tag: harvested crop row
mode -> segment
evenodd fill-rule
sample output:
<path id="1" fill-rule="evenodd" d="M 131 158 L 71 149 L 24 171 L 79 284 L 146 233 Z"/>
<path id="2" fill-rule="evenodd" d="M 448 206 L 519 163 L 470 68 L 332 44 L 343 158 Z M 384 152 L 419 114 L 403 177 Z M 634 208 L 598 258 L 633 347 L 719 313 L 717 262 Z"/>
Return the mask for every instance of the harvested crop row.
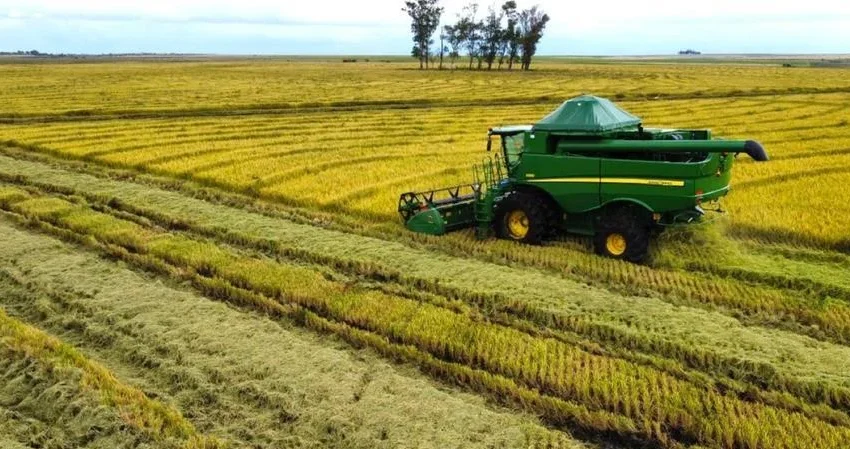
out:
<path id="1" fill-rule="evenodd" d="M 616 328 L 575 316 L 568 316 L 548 311 L 520 301 L 508 301 L 500 295 L 483 295 L 469 290 L 455 289 L 427 279 L 402 273 L 379 262 L 367 262 L 321 254 L 317 252 L 283 245 L 278 240 L 215 227 L 206 227 L 160 211 L 135 207 L 115 198 L 109 199 L 49 186 L 49 190 L 85 195 L 95 206 L 121 218 L 133 220 L 143 224 L 152 222 L 164 227 L 185 230 L 215 239 L 221 243 L 241 246 L 262 251 L 274 258 L 279 257 L 327 266 L 351 276 L 382 282 L 400 283 L 401 291 L 425 291 L 461 300 L 495 322 L 540 333 L 538 326 L 567 331 L 569 334 L 546 332 L 542 333 L 578 345 L 591 352 L 612 355 L 638 363 L 652 366 L 677 377 L 709 386 L 712 382 L 695 373 L 690 373 L 682 364 L 692 366 L 719 377 L 718 388 L 758 399 L 776 406 L 801 411 L 835 422 L 847 423 L 847 417 L 832 410 L 815 407 L 787 397 L 784 392 L 789 392 L 804 400 L 850 410 L 850 391 L 817 383 L 803 382 L 780 375 L 771 366 L 746 363 L 692 348 L 642 336 L 624 334 Z M 574 333 L 606 345 L 604 351 L 595 343 L 580 340 Z M 440 301 L 438 305 L 464 310 L 449 302 Z M 680 363 L 672 363 L 657 356 L 670 357 Z M 762 392 L 759 388 L 775 391 Z M 635 350 L 644 352 L 638 355 Z"/>
<path id="2" fill-rule="evenodd" d="M 739 228 L 730 232 L 722 222 L 714 226 L 704 226 L 677 230 L 663 236 L 657 256 L 653 263 L 657 267 L 709 273 L 720 277 L 732 279 L 754 286 L 760 285 L 777 288 L 787 291 L 796 291 L 813 299 L 824 302 L 836 300 L 850 303 L 850 280 L 845 275 L 850 265 L 846 264 L 847 256 L 840 253 L 798 249 L 751 240 L 734 240 L 727 237 L 730 233 L 744 233 Z"/>
<path id="3" fill-rule="evenodd" d="M 194 234 L 214 239 L 221 244 L 228 244 L 261 251 L 272 257 L 331 267 L 348 275 L 372 281 L 400 284 L 400 292 L 423 291 L 463 301 L 494 322 L 577 344 L 589 352 L 612 356 L 653 367 L 699 384 L 712 384 L 698 374 L 688 372 L 688 365 L 719 378 L 717 387 L 744 396 L 753 397 L 776 406 L 804 412 L 831 421 L 849 424 L 848 417 L 834 411 L 811 406 L 786 396 L 787 391 L 806 402 L 823 403 L 845 410 L 850 410 L 850 390 L 813 382 L 803 382 L 780 375 L 771 365 L 748 364 L 738 360 L 657 339 L 623 333 L 616 328 L 575 316 L 569 316 L 551 312 L 520 301 L 510 301 L 500 295 L 486 295 L 469 290 L 456 289 L 428 279 L 401 272 L 379 262 L 365 262 L 354 259 L 338 257 L 283 244 L 278 240 L 243 232 L 204 226 L 161 211 L 139 208 L 114 198 L 106 201 L 93 195 L 86 195 L 81 192 L 66 192 L 78 195 L 82 194 L 96 203 L 95 208 L 121 218 L 146 224 L 151 222 L 163 227 L 179 230 L 191 230 Z M 438 305 L 469 313 L 467 309 L 451 302 L 437 301 Z M 736 274 L 744 277 L 753 276 L 752 272 L 739 269 Z M 800 284 L 790 284 L 788 288 L 811 285 L 800 280 Z M 706 272 L 717 269 L 696 264 Z M 54 186 L 51 190 L 63 190 Z M 546 328 L 557 330 L 551 333 Z M 596 340 L 592 342 L 580 338 Z M 604 349 L 596 344 L 604 344 Z M 658 356 L 671 358 L 666 360 Z"/>
<path id="4" fill-rule="evenodd" d="M 46 364 L 22 352 L 15 352 L 0 342 L 0 447 L 7 449 L 29 449 L 35 447 L 71 447 L 81 449 L 108 448 L 137 449 L 148 449 L 154 442 L 152 437 L 132 427 L 120 417 L 116 409 L 103 405 L 90 391 L 83 388 L 80 381 L 80 373 L 77 369 Z M 161 438 L 156 446 L 170 449 L 178 447 L 178 442 L 173 439 Z"/>
<path id="5" fill-rule="evenodd" d="M 416 441 L 423 447 L 461 446 L 471 448 L 574 449 L 594 447 L 571 438 L 567 433 L 545 429 L 536 418 L 488 405 L 480 398 L 438 384 L 404 366 L 395 366 L 382 360 L 373 351 L 348 348 L 340 341 L 216 302 L 169 282 L 162 282 L 78 247 L 60 244 L 53 238 L 17 228 L 7 219 L 0 220 L 0 303 L 11 313 L 57 335 L 133 382 L 139 388 L 188 413 L 198 428 L 222 438 L 233 448 L 275 449 L 296 444 L 300 447 L 343 447 L 355 449 L 390 449 Z M 33 405 L 36 411 L 49 412 L 54 405 L 73 410 L 73 402 L 64 404 L 48 395 Z M 101 444 L 94 447 L 124 448 L 117 444 Z M 30 423 L 22 432 L 40 428 Z"/>
<path id="6" fill-rule="evenodd" d="M 80 372 L 80 387 L 96 395 L 102 404 L 115 408 L 118 415 L 131 427 L 146 434 L 152 439 L 164 442 L 182 442 L 181 448 L 211 449 L 223 446 L 218 440 L 198 434 L 192 424 L 181 416 L 179 412 L 157 401 L 148 398 L 142 391 L 120 383 L 111 372 L 95 362 L 88 359 L 74 348 L 39 330 L 14 319 L 0 309 L 0 342 L 5 350 L 11 352 L 13 356 L 24 356 L 32 359 L 52 370 L 74 369 Z"/>
<path id="7" fill-rule="evenodd" d="M 818 355 L 828 345 L 820 343 L 814 351 L 814 342 L 773 333 L 753 332 L 716 315 L 709 320 L 727 323 L 716 329 L 702 329 L 703 316 L 667 316 L 651 304 L 658 301 L 641 298 L 634 301 L 617 301 L 610 293 L 601 298 L 598 293 L 571 287 L 568 281 L 525 270 L 519 271 L 500 269 L 495 273 L 482 262 L 447 261 L 444 257 L 433 255 L 446 270 L 445 276 L 437 275 L 441 285 L 463 290 L 480 292 L 485 285 L 488 297 L 497 298 L 497 307 L 547 326 L 554 326 L 611 344 L 656 353 L 682 361 L 698 369 L 724 372 L 735 366 L 728 375 L 785 390 L 814 402 L 826 402 L 841 407 L 846 395 L 830 393 L 830 389 L 843 383 L 843 368 L 824 365 L 825 360 L 842 360 L 850 355 L 832 351 Z M 298 253 L 319 253 L 355 260 L 356 264 L 396 266 L 399 261 L 406 267 L 406 274 L 429 280 L 435 275 L 430 253 L 401 245 L 324 230 L 310 226 L 289 224 L 284 220 L 296 218 L 292 214 L 272 213 L 272 218 L 215 205 L 141 185 L 105 180 L 46 167 L 39 164 L 4 158 L 3 162 L 9 169 L 32 174 L 41 181 L 37 184 L 48 190 L 86 195 L 90 200 L 143 214 L 163 224 L 167 222 L 184 223 L 181 227 L 200 225 L 228 236 L 231 243 L 242 244 L 241 240 L 261 239 L 260 246 L 274 248 L 295 247 Z M 820 379 L 829 372 L 830 382 L 799 383 L 775 372 L 785 372 L 791 359 L 801 361 L 792 378 L 810 378 L 815 372 Z M 564 294 L 576 301 L 583 294 L 597 299 L 583 302 L 576 309 L 563 299 Z M 782 354 L 792 347 L 800 349 L 779 358 L 767 358 L 771 366 L 763 366 L 765 354 Z M 687 332 L 663 324 L 668 322 L 687 323 Z M 512 287 L 530 280 L 541 289 L 526 287 L 518 290 Z M 471 276 L 468 283 L 456 273 L 482 272 L 479 277 Z M 733 343 L 721 337 L 732 327 L 736 336 Z M 498 287 L 480 280 L 493 278 L 504 279 Z M 323 218 L 315 217 L 304 221 L 331 224 Z M 670 344 L 669 336 L 682 340 L 682 344 Z M 753 351 L 737 351 L 740 342 Z M 400 253 L 388 259 L 384 250 Z M 776 347 L 764 347 L 767 341 L 777 341 Z M 523 301 L 505 300 L 522 294 Z M 234 198 L 226 201 L 245 207 Z M 204 192 L 191 190 L 185 193 L 200 195 Z M 336 264 L 323 259 L 310 262 Z M 379 270 L 378 276 L 395 276 Z M 475 295 L 470 301 L 476 303 L 481 300 Z M 439 289 L 440 294 L 455 295 Z M 350 253 L 344 248 L 358 248 Z M 269 209 L 258 209 L 264 213 L 270 213 Z M 447 253 L 455 250 L 446 246 Z M 27 183 L 23 178 L 14 181 Z"/>
<path id="8" fill-rule="evenodd" d="M 800 325 L 796 328 L 812 335 L 843 341 L 840 317 L 846 306 L 833 301 L 824 309 L 821 298 L 802 296 L 797 292 L 792 293 L 770 288 L 752 288 L 734 281 L 706 277 L 705 275 L 674 272 L 624 264 L 598 258 L 589 254 L 582 248 L 572 249 L 561 246 L 530 248 L 522 252 L 515 251 L 516 245 L 503 242 L 477 242 L 465 235 L 456 235 L 441 239 L 404 234 L 395 238 L 420 240 L 465 255 L 473 255 L 489 260 L 518 262 L 605 283 L 605 285 L 621 285 L 633 292 L 636 287 L 664 294 L 674 300 L 680 301 L 684 298 L 749 312 L 753 319 L 765 323 L 784 323 L 791 326 L 795 322 L 788 319 L 793 317 L 802 324 L 818 324 L 822 330 Z"/>
<path id="9" fill-rule="evenodd" d="M 6 202 L 9 208 L 37 220 L 46 220 L 56 226 L 180 267 L 188 268 L 214 281 L 218 279 L 236 288 L 231 292 L 244 289 L 309 309 L 331 330 L 344 324 L 367 340 L 371 331 L 403 347 L 410 346 L 442 361 L 442 365 L 459 380 L 474 374 L 473 381 L 480 387 L 530 399 L 534 409 L 548 404 L 555 407 L 539 409 L 555 422 L 565 420 L 583 428 L 654 440 L 668 447 L 679 447 L 675 438 L 723 447 L 839 447 L 850 434 L 850 430 L 761 404 L 745 402 L 696 387 L 652 369 L 619 360 L 589 354 L 557 340 L 534 337 L 509 328 L 477 322 L 449 310 L 372 291 L 346 288 L 311 270 L 238 255 L 209 244 L 150 230 L 49 197 Z M 276 307 L 269 299 L 265 300 L 266 307 Z M 542 393 L 535 401 L 534 389 Z M 578 402 L 573 404 L 555 398 Z"/>

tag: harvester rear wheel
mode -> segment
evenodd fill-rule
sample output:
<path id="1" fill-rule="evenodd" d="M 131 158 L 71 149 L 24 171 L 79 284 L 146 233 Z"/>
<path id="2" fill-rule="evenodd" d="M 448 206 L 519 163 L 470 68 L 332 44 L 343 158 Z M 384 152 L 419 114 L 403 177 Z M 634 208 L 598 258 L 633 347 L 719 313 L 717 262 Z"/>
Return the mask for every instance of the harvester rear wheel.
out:
<path id="1" fill-rule="evenodd" d="M 498 203 L 495 216 L 496 220 L 496 231 L 499 238 L 518 241 L 530 244 L 539 244 L 552 233 L 551 226 L 552 222 L 548 204 L 538 196 L 523 192 L 511 192 Z"/>
<path id="2" fill-rule="evenodd" d="M 612 258 L 624 260 L 635 263 L 644 262 L 648 257 L 651 232 L 651 221 L 645 218 L 643 214 L 631 207 L 624 207 L 612 211 L 600 218 L 594 240 L 595 250 L 598 254 Z"/>

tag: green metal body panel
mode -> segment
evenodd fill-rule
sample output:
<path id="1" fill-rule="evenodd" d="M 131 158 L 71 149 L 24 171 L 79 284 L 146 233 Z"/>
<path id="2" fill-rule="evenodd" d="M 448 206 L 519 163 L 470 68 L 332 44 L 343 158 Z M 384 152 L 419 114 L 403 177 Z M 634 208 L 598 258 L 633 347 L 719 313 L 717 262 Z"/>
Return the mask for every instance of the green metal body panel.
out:
<path id="1" fill-rule="evenodd" d="M 566 102 L 536 125 L 505 127 L 491 130 L 490 135 L 500 136 L 502 163 L 484 165 L 476 174 L 472 196 L 461 197 L 455 192 L 454 198 L 447 201 L 431 201 L 426 198 L 429 193 L 401 195 L 426 195 L 416 201 L 400 202 L 399 210 L 409 228 L 415 231 L 437 234 L 461 227 L 479 225 L 478 236 L 484 236 L 494 217 L 493 210 L 500 197 L 512 190 L 533 190 L 549 196 L 559 206 L 564 217 L 563 228 L 567 231 L 591 235 L 601 211 L 612 204 L 629 203 L 641 206 L 660 224 L 691 220 L 701 215 L 700 203 L 717 200 L 728 193 L 735 156 L 739 153 L 746 153 L 756 160 L 767 160 L 767 155 L 757 142 L 713 139 L 709 130 L 642 129 L 637 119 L 606 100 L 585 96 Z"/>
<path id="2" fill-rule="evenodd" d="M 568 131 L 574 133 L 586 133 L 593 134 L 620 129 L 637 126 L 642 122 L 639 118 L 621 109 L 607 99 L 587 95 L 583 95 L 564 102 L 557 108 L 534 125 L 534 131 Z"/>
<path id="3" fill-rule="evenodd" d="M 516 185 L 524 184 L 545 190 L 559 203 L 564 211 L 568 213 L 577 213 L 587 211 L 599 207 L 600 191 L 601 164 L 598 158 L 577 157 L 564 154 L 549 155 L 543 154 L 526 154 L 522 156 L 521 163 L 509 174 L 512 183 Z"/>
<path id="4" fill-rule="evenodd" d="M 579 155 L 568 153 L 561 153 L 551 155 L 523 154 L 521 163 L 509 174 L 512 184 L 532 186 L 544 190 L 554 198 L 566 213 L 580 213 L 596 209 L 614 201 L 623 200 L 640 203 L 654 212 L 668 212 L 695 206 L 697 200 L 706 201 L 715 200 L 728 192 L 734 158 L 731 154 L 709 153 L 705 159 L 695 162 L 668 162 L 616 159 L 608 157 L 595 157 L 591 154 Z"/>
<path id="5" fill-rule="evenodd" d="M 445 221 L 437 208 L 429 207 L 412 216 L 412 218 L 407 221 L 406 226 L 410 230 L 415 232 L 436 235 L 442 235 L 446 233 L 446 225 Z"/>
<path id="6" fill-rule="evenodd" d="M 442 235 L 448 232 L 468 227 L 475 222 L 474 209 L 474 200 L 470 200 L 458 202 L 450 204 L 445 204 L 437 207 L 429 206 L 414 215 L 408 221 L 406 226 L 412 231 L 422 233 L 434 235 Z"/>
<path id="7" fill-rule="evenodd" d="M 571 232 L 592 234 L 595 215 L 607 206 L 616 203 L 634 203 L 657 215 L 659 222 L 673 222 L 680 218 L 693 219 L 695 209 L 702 203 L 717 200 L 728 193 L 735 153 L 745 151 L 745 141 L 705 140 L 634 140 L 636 133 L 628 139 L 576 139 L 565 136 L 552 136 L 542 132 L 534 135 L 529 131 L 525 140 L 530 146 L 528 151 L 523 152 L 508 174 L 512 188 L 524 187 L 542 190 L 556 202 L 567 217 L 566 228 Z M 676 131 L 659 131 L 657 136 L 683 135 L 707 138 L 710 133 L 687 130 L 680 134 Z"/>
<path id="8" fill-rule="evenodd" d="M 475 205 L 478 187 L 474 185 L 463 185 L 455 187 L 420 193 L 410 192 L 401 195 L 398 210 L 405 222 L 407 228 L 416 232 L 434 235 L 441 235 L 451 231 L 468 227 L 475 223 Z"/>

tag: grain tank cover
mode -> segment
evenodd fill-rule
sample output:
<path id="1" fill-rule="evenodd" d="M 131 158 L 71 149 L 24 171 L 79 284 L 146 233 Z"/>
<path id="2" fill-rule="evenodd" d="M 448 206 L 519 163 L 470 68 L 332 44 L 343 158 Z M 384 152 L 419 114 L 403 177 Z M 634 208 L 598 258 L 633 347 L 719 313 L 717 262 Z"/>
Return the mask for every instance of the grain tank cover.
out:
<path id="1" fill-rule="evenodd" d="M 589 95 L 584 95 L 566 101 L 556 109 L 538 122 L 533 127 L 533 131 L 544 131 L 586 134 L 602 133 L 627 128 L 633 128 L 641 123 L 641 119 L 623 110 L 607 99 Z"/>

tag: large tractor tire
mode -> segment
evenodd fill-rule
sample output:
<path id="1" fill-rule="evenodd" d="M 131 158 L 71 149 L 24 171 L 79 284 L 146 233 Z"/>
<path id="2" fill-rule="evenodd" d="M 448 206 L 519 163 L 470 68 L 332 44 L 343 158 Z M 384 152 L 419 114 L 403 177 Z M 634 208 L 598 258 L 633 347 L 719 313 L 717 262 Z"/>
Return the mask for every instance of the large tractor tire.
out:
<path id="1" fill-rule="evenodd" d="M 649 245 L 652 232 L 652 225 L 651 216 L 639 207 L 626 206 L 613 209 L 603 214 L 598 221 L 596 233 L 594 239 L 594 246 L 596 253 L 611 258 L 624 260 L 634 263 L 641 263 L 647 260 L 649 253 Z"/>
<path id="2" fill-rule="evenodd" d="M 553 217 L 556 216 L 549 202 L 537 195 L 525 192 L 511 192 L 497 204 L 495 217 L 496 221 L 495 225 L 497 236 L 501 238 L 531 244 L 539 244 L 552 235 L 554 231 Z"/>

